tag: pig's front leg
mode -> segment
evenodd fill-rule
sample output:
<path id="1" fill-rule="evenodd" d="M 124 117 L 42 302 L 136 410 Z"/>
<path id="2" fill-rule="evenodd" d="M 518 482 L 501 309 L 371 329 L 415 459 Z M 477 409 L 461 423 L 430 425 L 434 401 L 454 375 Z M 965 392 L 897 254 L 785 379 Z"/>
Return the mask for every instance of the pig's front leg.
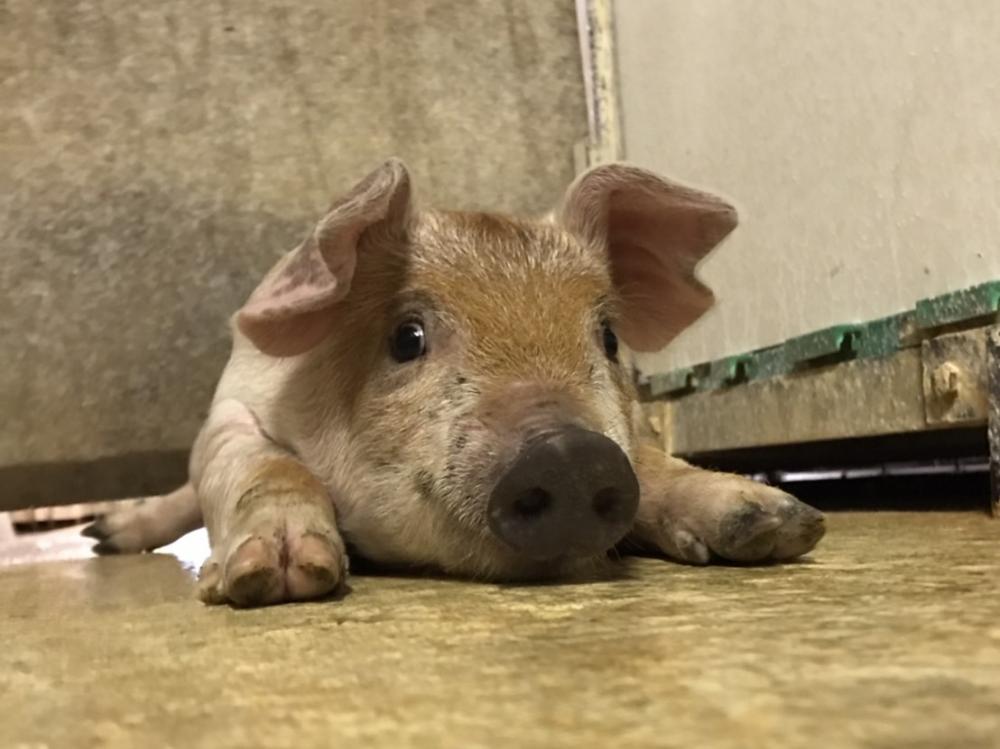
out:
<path id="1" fill-rule="evenodd" d="M 642 445 L 636 464 L 636 470 L 642 491 L 635 526 L 628 540 L 648 550 L 661 553 L 672 559 L 693 564 L 709 564 L 713 559 L 745 563 L 791 560 L 812 550 L 826 532 L 822 513 L 779 490 L 739 476 L 702 470 L 670 457 L 653 445 Z"/>
<path id="2" fill-rule="evenodd" d="M 229 603 L 239 606 L 253 606 L 316 598 L 333 592 L 342 582 L 347 570 L 345 548 L 338 531 L 332 501 L 324 485 L 293 456 L 263 435 L 252 413 L 238 401 L 228 400 L 216 404 L 193 449 L 190 473 L 201 504 L 213 551 L 200 572 L 199 595 L 205 603 Z"/>

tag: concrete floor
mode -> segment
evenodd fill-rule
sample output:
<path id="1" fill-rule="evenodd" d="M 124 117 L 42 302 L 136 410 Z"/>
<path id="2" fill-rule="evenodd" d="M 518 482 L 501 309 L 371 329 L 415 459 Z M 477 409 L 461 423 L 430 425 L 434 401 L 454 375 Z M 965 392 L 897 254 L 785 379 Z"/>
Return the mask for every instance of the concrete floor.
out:
<path id="1" fill-rule="evenodd" d="M 593 584 L 516 587 L 423 579 L 358 576 L 345 600 L 244 611 L 205 607 L 193 598 L 190 566 L 169 555 L 21 563 L 0 568 L 0 746 L 156 746 L 567 747 L 614 746 L 687 747 L 1000 747 L 1000 523 L 975 514 L 834 514 L 827 538 L 811 561 L 780 567 L 695 569 L 649 560 L 628 560 L 621 579 Z M 50 543 L 51 556 L 70 556 L 71 543 Z"/>

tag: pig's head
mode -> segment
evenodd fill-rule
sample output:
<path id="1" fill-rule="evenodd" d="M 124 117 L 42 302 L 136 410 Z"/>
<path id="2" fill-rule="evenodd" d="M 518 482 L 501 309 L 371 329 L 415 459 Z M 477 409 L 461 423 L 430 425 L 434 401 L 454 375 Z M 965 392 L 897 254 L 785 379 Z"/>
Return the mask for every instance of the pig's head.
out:
<path id="1" fill-rule="evenodd" d="M 568 190 L 558 210 L 542 221 L 522 221 L 485 213 L 417 212 L 412 206 L 408 174 L 401 162 L 390 160 L 334 205 L 306 241 L 267 276 L 237 317 L 240 329 L 264 354 L 302 359 L 286 390 L 288 428 L 306 462 L 333 485 L 342 532 L 366 556 L 388 562 L 424 564 L 476 576 L 508 578 L 551 575 L 599 561 L 630 530 L 640 491 L 631 463 L 636 440 L 632 418 L 633 387 L 628 352 L 657 350 L 711 306 L 712 294 L 693 277 L 695 263 L 737 225 L 734 209 L 719 199 L 625 165 L 601 166 L 580 177 Z"/>

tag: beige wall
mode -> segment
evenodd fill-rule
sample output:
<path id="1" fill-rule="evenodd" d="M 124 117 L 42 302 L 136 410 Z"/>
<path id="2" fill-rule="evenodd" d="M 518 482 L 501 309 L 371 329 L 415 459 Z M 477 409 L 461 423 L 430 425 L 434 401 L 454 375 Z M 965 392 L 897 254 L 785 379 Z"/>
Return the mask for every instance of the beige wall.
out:
<path id="1" fill-rule="evenodd" d="M 717 292 L 721 303 L 665 353 L 643 358 L 644 370 L 663 370 L 779 342 L 787 337 L 841 322 L 868 319 L 910 307 L 917 299 L 1000 277 L 1000 3 L 979 0 L 620 0 L 616 4 L 617 45 L 626 155 L 631 160 L 728 194 L 741 209 L 742 225 L 725 246 L 704 264 L 702 277 Z"/>

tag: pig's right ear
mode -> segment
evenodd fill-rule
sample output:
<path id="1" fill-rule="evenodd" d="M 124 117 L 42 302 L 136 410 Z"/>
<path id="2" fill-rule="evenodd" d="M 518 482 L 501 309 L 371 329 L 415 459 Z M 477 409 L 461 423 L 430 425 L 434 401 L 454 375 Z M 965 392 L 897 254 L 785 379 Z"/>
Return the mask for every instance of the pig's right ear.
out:
<path id="1" fill-rule="evenodd" d="M 635 351 L 654 351 L 661 348 L 704 313 L 713 303 L 713 294 L 693 275 L 697 263 L 737 226 L 737 214 L 733 207 L 718 197 L 666 179 L 647 171 L 624 164 L 609 164 L 596 167 L 579 177 L 569 189 L 560 210 L 559 219 L 571 232 L 606 249 L 614 282 L 622 302 L 622 318 L 618 321 L 620 337 Z"/>
<path id="2" fill-rule="evenodd" d="M 326 337 L 335 326 L 335 316 L 329 309 L 348 294 L 355 267 L 359 242 L 363 233 L 376 227 L 401 233 L 405 231 L 410 205 L 409 177 L 404 164 L 396 159 L 386 162 L 361 181 L 344 197 L 334 202 L 329 211 L 300 246 L 281 260 L 268 274 L 237 315 L 237 326 L 261 352 L 278 357 L 293 356 L 307 351 Z"/>

